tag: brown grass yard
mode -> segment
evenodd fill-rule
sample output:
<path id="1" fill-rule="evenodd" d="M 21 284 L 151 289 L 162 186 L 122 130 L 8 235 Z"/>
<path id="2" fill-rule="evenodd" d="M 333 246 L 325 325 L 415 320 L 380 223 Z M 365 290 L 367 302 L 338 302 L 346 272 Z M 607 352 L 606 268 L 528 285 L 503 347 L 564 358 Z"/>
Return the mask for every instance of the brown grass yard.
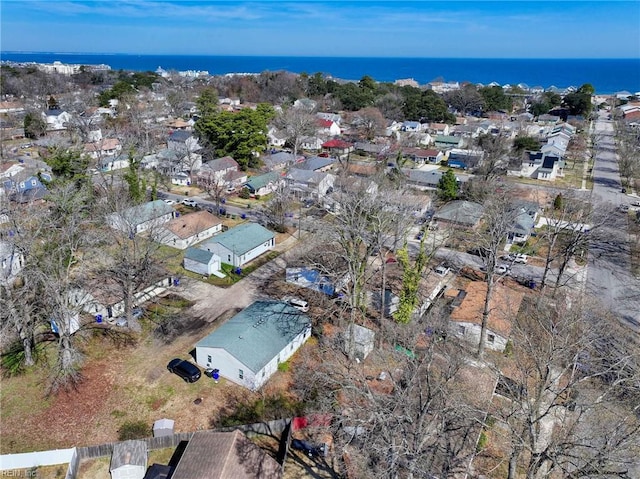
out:
<path id="1" fill-rule="evenodd" d="M 154 338 L 148 324 L 134 345 L 118 345 L 104 338 L 97 332 L 82 345 L 86 360 L 82 370 L 83 380 L 76 389 L 49 398 L 45 397 L 46 366 L 38 366 L 24 375 L 2 379 L 0 394 L 1 434 L 0 453 L 21 452 L 97 444 L 118 440 L 118 430 L 125 422 L 143 420 L 148 424 L 150 437 L 153 421 L 166 417 L 175 420 L 175 432 L 193 431 L 210 427 L 210 418 L 214 416 L 219 406 L 226 403 L 227 393 L 237 397 L 251 396 L 250 391 L 223 380 L 216 384 L 205 376 L 193 385 L 166 371 L 166 364 L 174 357 L 186 358 L 195 343 L 218 325 L 220 320 L 210 323 L 190 316 L 186 309 L 180 318 L 185 324 L 182 334 L 168 342 Z M 196 405 L 194 401 L 200 398 L 201 402 Z"/>

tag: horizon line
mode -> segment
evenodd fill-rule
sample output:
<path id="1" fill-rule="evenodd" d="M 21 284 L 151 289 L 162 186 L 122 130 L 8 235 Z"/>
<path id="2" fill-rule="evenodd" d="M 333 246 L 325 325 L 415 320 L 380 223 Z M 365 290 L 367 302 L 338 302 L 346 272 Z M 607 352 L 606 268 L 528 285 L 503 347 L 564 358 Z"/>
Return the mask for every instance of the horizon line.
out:
<path id="1" fill-rule="evenodd" d="M 350 55 L 333 55 L 329 56 L 321 55 L 263 54 L 207 54 L 201 53 L 197 54 L 191 53 L 134 53 L 112 52 L 70 52 L 32 51 L 0 50 L 0 56 L 3 54 L 19 54 L 76 55 L 117 56 L 173 56 L 196 57 L 252 57 L 275 58 L 366 58 L 393 59 L 445 59 L 468 60 L 582 60 L 635 60 L 640 61 L 640 57 L 476 57 L 454 56 L 376 56 Z"/>

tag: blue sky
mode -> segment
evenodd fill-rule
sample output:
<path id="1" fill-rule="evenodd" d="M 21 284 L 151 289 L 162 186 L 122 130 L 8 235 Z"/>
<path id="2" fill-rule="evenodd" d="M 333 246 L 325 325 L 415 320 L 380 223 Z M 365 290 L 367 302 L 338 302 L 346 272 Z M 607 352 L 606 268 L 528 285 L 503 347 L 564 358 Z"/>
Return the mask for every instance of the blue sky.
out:
<path id="1" fill-rule="evenodd" d="M 0 0 L 1 50 L 9 51 L 221 55 L 338 56 L 500 58 L 640 58 L 640 1 L 566 1 L 550 0 L 528 1 L 349 1 L 309 1 L 287 2 L 264 0 L 251 2 L 210 1 L 116 0 L 104 1 L 40 0 Z"/>

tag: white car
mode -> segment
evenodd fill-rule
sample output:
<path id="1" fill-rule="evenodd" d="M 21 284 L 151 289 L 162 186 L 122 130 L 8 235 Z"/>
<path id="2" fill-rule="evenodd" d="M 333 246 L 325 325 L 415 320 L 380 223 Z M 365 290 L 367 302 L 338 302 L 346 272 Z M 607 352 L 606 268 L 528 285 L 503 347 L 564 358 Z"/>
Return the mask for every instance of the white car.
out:
<path id="1" fill-rule="evenodd" d="M 308 312 L 309 308 L 307 301 L 304 300 L 296 297 L 290 296 L 286 296 L 281 299 L 286 302 L 295 308 L 302 312 Z"/>
<path id="2" fill-rule="evenodd" d="M 441 276 L 444 276 L 449 273 L 450 269 L 447 267 L 443 265 L 440 265 L 436 267 L 435 266 L 434 271 L 435 273 Z"/>
<path id="3" fill-rule="evenodd" d="M 186 198 L 181 201 L 181 202 L 183 205 L 191 207 L 195 207 L 194 208 L 198 206 L 197 202 L 195 200 L 187 198 Z"/>
<path id="4" fill-rule="evenodd" d="M 498 274 L 505 274 L 509 271 L 510 267 L 508 265 L 502 264 L 500 264 L 496 266 L 494 272 Z"/>
<path id="5" fill-rule="evenodd" d="M 171 205 L 175 205 L 178 203 L 174 200 L 172 199 L 165 199 L 163 200 L 166 204 Z"/>
<path id="6" fill-rule="evenodd" d="M 515 263 L 526 264 L 528 260 L 528 256 L 526 254 L 518 253 L 516 254 L 509 254 L 501 256 L 501 259 L 507 261 L 513 262 Z"/>

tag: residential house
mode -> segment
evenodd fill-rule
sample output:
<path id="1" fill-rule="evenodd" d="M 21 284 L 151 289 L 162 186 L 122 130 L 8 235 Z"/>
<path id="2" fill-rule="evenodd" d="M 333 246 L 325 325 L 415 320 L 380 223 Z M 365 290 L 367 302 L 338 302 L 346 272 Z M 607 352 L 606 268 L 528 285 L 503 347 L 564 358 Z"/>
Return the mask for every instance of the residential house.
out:
<path id="1" fill-rule="evenodd" d="M 420 122 L 416 121 L 404 121 L 402 124 L 401 130 L 405 132 L 420 132 L 422 128 L 422 126 Z"/>
<path id="2" fill-rule="evenodd" d="M 430 123 L 428 126 L 428 131 L 434 135 L 449 136 L 451 133 L 451 125 L 444 123 Z"/>
<path id="3" fill-rule="evenodd" d="M 288 138 L 287 137 L 286 133 L 280 131 L 273 127 L 270 127 L 267 133 L 267 138 L 270 145 L 274 147 L 284 147 Z"/>
<path id="4" fill-rule="evenodd" d="M 262 175 L 251 177 L 243 186 L 247 188 L 251 196 L 263 196 L 274 192 L 284 181 L 281 175 L 276 172 L 270 172 Z"/>
<path id="5" fill-rule="evenodd" d="M 339 125 L 331 120 L 319 118 L 317 120 L 318 132 L 320 135 L 331 136 L 337 136 L 341 134 L 341 130 Z"/>
<path id="6" fill-rule="evenodd" d="M 325 112 L 319 112 L 315 114 L 318 118 L 331 121 L 337 124 L 338 125 L 340 125 L 342 120 L 341 115 L 335 113 Z"/>
<path id="7" fill-rule="evenodd" d="M 128 155 L 121 154 L 117 156 L 109 156 L 101 158 L 97 161 L 96 165 L 99 170 L 103 172 L 109 172 L 114 170 L 118 170 L 128 168 L 130 164 L 130 159 Z"/>
<path id="8" fill-rule="evenodd" d="M 0 165 L 0 180 L 5 178 L 9 179 L 15 176 L 24 171 L 25 167 L 18 162 L 3 161 Z"/>
<path id="9" fill-rule="evenodd" d="M 317 102 L 308 98 L 301 98 L 294 101 L 293 106 L 294 108 L 299 109 L 305 110 L 311 112 L 316 109 L 317 105 Z"/>
<path id="10" fill-rule="evenodd" d="M 451 289 L 446 294 L 456 294 L 456 299 L 453 303 L 449 324 L 449 332 L 475 346 L 479 345 L 484 305 L 487 293 L 487 284 L 482 281 L 472 281 L 466 285 L 462 292 Z M 516 317 L 524 296 L 524 292 L 511 290 L 498 282 L 494 287 L 489 306 L 490 313 L 487 320 L 486 341 L 486 348 L 502 352 L 504 351 L 512 329 L 512 318 Z"/>
<path id="11" fill-rule="evenodd" d="M 222 262 L 236 267 L 240 267 L 248 263 L 259 256 L 273 249 L 275 245 L 275 234 L 267 229 L 256 223 L 247 222 L 239 225 L 215 236 L 207 241 L 201 244 L 199 248 L 215 253 L 221 258 Z"/>
<path id="12" fill-rule="evenodd" d="M 262 158 L 263 163 L 268 169 L 270 171 L 282 170 L 286 167 L 295 163 L 296 159 L 292 153 L 282 151 L 265 154 Z"/>
<path id="13" fill-rule="evenodd" d="M 109 276 L 102 276 L 85 281 L 82 287 L 74 290 L 69 294 L 69 303 L 88 314 L 110 322 L 125 312 L 124 292 L 121 285 Z M 139 305 L 163 293 L 174 284 L 175 279 L 169 276 L 158 276 L 139 287 L 133 294 L 134 305 Z"/>
<path id="14" fill-rule="evenodd" d="M 191 183 L 191 179 L 189 175 L 183 172 L 177 172 L 173 174 L 172 174 L 170 179 L 172 184 L 174 185 L 183 186 L 189 186 Z"/>
<path id="15" fill-rule="evenodd" d="M 546 153 L 541 151 L 535 152 L 526 152 L 526 159 L 523 161 L 518 170 L 510 170 L 507 174 L 538 179 L 552 181 L 559 177 L 563 176 L 564 160 L 562 160 L 555 147 L 551 146 L 547 149 L 555 150 L 555 154 Z"/>
<path id="16" fill-rule="evenodd" d="M 199 211 L 188 214 L 177 216 L 154 230 L 152 234 L 155 241 L 181 250 L 207 239 L 222 231 L 222 221 L 217 217 L 206 211 Z"/>
<path id="17" fill-rule="evenodd" d="M 279 364 L 286 361 L 304 344 L 311 334 L 311 320 L 299 310 L 285 302 L 277 301 L 256 301 L 234 316 L 195 345 L 197 363 L 204 368 L 217 368 L 221 376 L 235 383 L 254 391 L 262 387 L 277 370 Z"/>
<path id="18" fill-rule="evenodd" d="M 219 256 L 209 251 L 194 247 L 190 247 L 186 249 L 183 261 L 183 266 L 186 270 L 207 276 L 218 273 L 221 268 L 221 260 Z"/>
<path id="19" fill-rule="evenodd" d="M 239 429 L 229 432 L 199 431 L 195 432 L 188 442 L 172 474 L 170 479 L 280 479 L 282 475 L 282 468 L 279 463 L 257 445 L 246 437 Z"/>
<path id="20" fill-rule="evenodd" d="M 55 131 L 66 130 L 68 123 L 72 120 L 72 116 L 67 112 L 63 110 L 59 109 L 50 109 L 42 113 L 43 118 L 47 124 L 47 131 Z"/>
<path id="21" fill-rule="evenodd" d="M 461 148 L 464 143 L 463 139 L 460 137 L 448 135 L 436 135 L 434 142 L 436 148 L 448 149 L 453 148 Z"/>
<path id="22" fill-rule="evenodd" d="M 629 103 L 618 107 L 617 109 L 625 120 L 635 120 L 640 119 L 640 103 L 635 102 Z"/>
<path id="23" fill-rule="evenodd" d="M 326 142 L 322 144 L 322 149 L 326 152 L 335 157 L 340 158 L 347 158 L 350 152 L 354 151 L 354 144 L 338 139 L 334 139 Z"/>
<path id="24" fill-rule="evenodd" d="M 20 175 L 16 175 L 12 178 L 3 181 L 3 186 L 5 193 L 7 193 L 10 200 L 19 203 L 25 203 L 44 198 L 48 191 L 45 185 L 41 180 L 47 182 L 52 180 L 52 176 L 47 173 L 39 172 L 38 175 L 34 175 L 20 180 Z"/>
<path id="25" fill-rule="evenodd" d="M 322 149 L 323 140 L 316 136 L 308 136 L 301 139 L 300 147 L 304 150 L 311 151 L 318 151 Z"/>
<path id="26" fill-rule="evenodd" d="M 437 93 L 442 94 L 447 92 L 454 91 L 460 89 L 460 85 L 459 82 L 448 82 L 435 81 L 427 83 L 427 87 Z"/>
<path id="27" fill-rule="evenodd" d="M 291 168 L 284 177 L 286 182 L 290 185 L 291 190 L 299 197 L 307 197 L 322 198 L 332 191 L 336 177 L 329 173 L 311 171 L 295 168 Z"/>
<path id="28" fill-rule="evenodd" d="M 24 256 L 22 252 L 15 244 L 0 240 L 0 284 L 12 284 L 23 267 L 24 265 Z"/>
<path id="29" fill-rule="evenodd" d="M 472 169 L 478 167 L 481 163 L 483 158 L 484 152 L 480 150 L 466 150 L 454 148 L 455 149 L 450 150 L 447 157 L 447 164 L 449 167 L 463 169 Z"/>
<path id="30" fill-rule="evenodd" d="M 14 101 L 0 101 L 0 114 L 15 113 L 20 113 L 24 111 L 24 106 L 20 102 Z"/>
<path id="31" fill-rule="evenodd" d="M 377 157 L 384 155 L 389 149 L 389 144 L 379 144 L 367 142 L 356 142 L 354 145 L 354 151 L 355 151 L 361 154 Z"/>
<path id="32" fill-rule="evenodd" d="M 308 158 L 301 162 L 295 164 L 296 169 L 312 171 L 317 172 L 324 172 L 328 171 L 332 169 L 336 162 L 335 158 L 327 157 L 314 156 Z"/>
<path id="33" fill-rule="evenodd" d="M 515 205 L 515 217 L 513 223 L 510 227 L 508 234 L 508 241 L 514 243 L 524 243 L 529 239 L 534 228 L 540 209 L 538 204 L 534 202 L 524 201 L 518 201 Z"/>
<path id="34" fill-rule="evenodd" d="M 197 175 L 197 184 L 206 188 L 206 187 L 212 184 L 230 184 L 227 179 L 229 174 L 233 172 L 239 172 L 240 170 L 238 163 L 230 156 L 226 156 L 224 157 L 208 161 L 201 167 Z"/>
<path id="35" fill-rule="evenodd" d="M 435 213 L 433 219 L 438 222 L 457 227 L 470 228 L 474 228 L 478 226 L 484 213 L 484 208 L 481 204 L 473 202 L 461 200 L 456 200 L 446 204 Z"/>
<path id="36" fill-rule="evenodd" d="M 117 138 L 102 138 L 94 142 L 85 144 L 83 149 L 86 155 L 95 160 L 107 157 L 115 157 L 121 152 L 122 146 Z"/>
<path id="37" fill-rule="evenodd" d="M 453 131 L 454 136 L 459 136 L 465 138 L 470 138 L 474 139 L 479 137 L 483 132 L 482 128 L 476 123 L 464 125 L 456 126 L 454 132 Z"/>
<path id="38" fill-rule="evenodd" d="M 175 210 L 169 205 L 161 200 L 156 200 L 128 208 L 120 212 L 111 213 L 107 218 L 107 222 L 111 227 L 122 231 L 130 235 L 134 235 L 149 230 L 155 230 L 175 217 Z"/>
<path id="39" fill-rule="evenodd" d="M 182 170 L 192 172 L 199 170 L 202 164 L 202 156 L 198 153 L 202 148 L 199 144 L 197 139 L 191 131 L 183 130 L 174 130 L 169 136 L 167 143 L 167 147 L 168 149 L 176 152 L 180 158 L 182 163 Z"/>
<path id="40" fill-rule="evenodd" d="M 169 122 L 167 126 L 172 130 L 191 130 L 191 129 L 193 125 L 193 120 L 188 121 L 188 122 L 184 120 L 181 118 L 177 118 L 170 121 Z"/>
<path id="41" fill-rule="evenodd" d="M 139 440 L 129 440 L 114 444 L 110 465 L 110 469 L 111 479 L 143 479 L 147 468 L 147 445 L 145 441 Z"/>
<path id="42" fill-rule="evenodd" d="M 409 148 L 405 148 L 402 150 L 403 156 L 410 158 L 416 165 L 423 165 L 429 163 L 434 164 L 439 163 L 444 159 L 444 155 L 440 150 L 433 149 Z"/>
<path id="43" fill-rule="evenodd" d="M 403 169 L 402 171 L 406 179 L 408 185 L 421 190 L 432 189 L 436 189 L 444 172 L 443 170 Z M 458 181 L 461 180 L 457 177 Z"/>
<path id="44" fill-rule="evenodd" d="M 342 285 L 340 284 L 336 285 L 333 279 L 328 276 L 321 273 L 315 269 L 303 267 L 290 267 L 285 269 L 285 279 L 287 283 L 294 284 L 299 287 L 311 289 L 331 297 L 338 292 Z"/>
<path id="45" fill-rule="evenodd" d="M 157 152 L 157 153 L 144 156 L 140 163 L 142 168 L 156 170 L 165 175 L 172 175 L 179 172 L 182 172 L 183 167 L 181 158 L 177 151 L 165 148 Z"/>

